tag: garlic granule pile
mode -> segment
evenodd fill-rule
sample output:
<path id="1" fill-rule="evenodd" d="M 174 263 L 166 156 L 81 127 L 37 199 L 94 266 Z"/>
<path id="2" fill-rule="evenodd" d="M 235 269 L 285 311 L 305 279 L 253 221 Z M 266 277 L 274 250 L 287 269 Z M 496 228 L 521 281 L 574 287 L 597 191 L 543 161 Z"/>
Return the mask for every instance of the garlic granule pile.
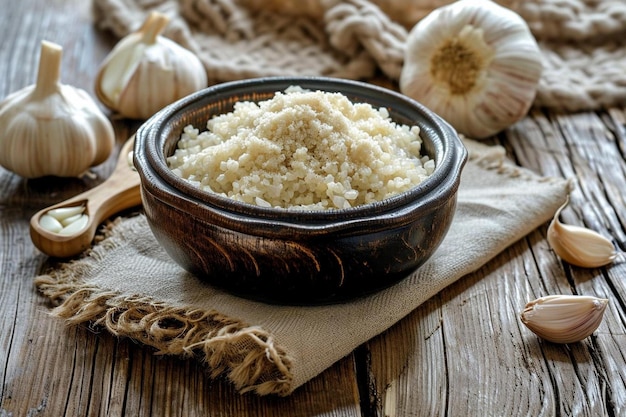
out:
<path id="1" fill-rule="evenodd" d="M 242 202 L 268 207 L 316 210 L 347 208 L 379 201 L 410 189 L 432 174 L 435 167 L 434 160 L 420 154 L 422 143 L 418 126 L 399 125 L 392 121 L 386 108 L 376 109 L 365 103 L 353 103 L 345 96 L 339 93 L 305 91 L 296 86 L 283 92 L 279 92 L 271 99 L 259 102 L 237 102 L 232 112 L 211 118 L 207 123 L 208 131 L 202 132 L 192 126 L 185 127 L 174 155 L 168 158 L 169 166 L 176 174 L 204 190 L 226 196 Z"/>

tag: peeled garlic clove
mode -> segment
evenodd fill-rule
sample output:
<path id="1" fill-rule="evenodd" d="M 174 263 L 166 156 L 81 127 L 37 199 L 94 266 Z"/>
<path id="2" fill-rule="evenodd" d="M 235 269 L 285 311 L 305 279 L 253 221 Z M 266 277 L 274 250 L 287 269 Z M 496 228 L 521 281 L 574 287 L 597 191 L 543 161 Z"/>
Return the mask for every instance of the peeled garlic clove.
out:
<path id="1" fill-rule="evenodd" d="M 78 177 L 85 173 L 89 168 L 105 161 L 112 151 L 115 141 L 114 131 L 110 122 L 84 90 L 60 83 L 60 75 L 62 48 L 54 43 L 42 41 L 40 59 L 36 83 L 11 94 L 0 103 L 0 165 L 24 178 L 35 178 L 50 175 L 62 177 Z"/>
<path id="2" fill-rule="evenodd" d="M 535 40 L 526 23 L 518 14 L 491 1 L 485 0 L 461 0 L 434 10 L 413 27 L 407 38 L 404 64 L 400 79 L 400 88 L 403 93 L 419 101 L 444 118 L 459 132 L 471 138 L 480 139 L 494 134 L 510 126 L 526 115 L 534 99 L 542 70 L 542 56 Z"/>
<path id="3" fill-rule="evenodd" d="M 39 223 L 42 228 L 51 232 L 61 235 L 68 235 L 81 230 L 87 225 L 89 217 L 84 213 L 87 207 L 83 204 L 78 204 L 80 205 L 55 208 L 49 210 L 39 218 Z"/>
<path id="4" fill-rule="evenodd" d="M 134 166 L 133 159 L 133 155 L 134 157 L 133 151 L 129 151 L 127 155 L 127 161 L 128 165 L 132 170 L 136 170 L 136 168 Z"/>
<path id="5" fill-rule="evenodd" d="M 608 299 L 603 299 L 590 296 L 564 295 L 552 295 L 550 296 L 542 297 L 528 303 L 520 316 L 523 323 L 536 335 L 546 340 L 556 343 L 573 343 L 584 339 L 592 334 L 598 327 L 602 320 L 604 312 L 608 303 Z"/>
<path id="6" fill-rule="evenodd" d="M 82 214 L 75 219 L 61 230 L 57 234 L 64 235 L 70 235 L 80 231 L 87 226 L 89 218 L 86 214 Z"/>
<path id="7" fill-rule="evenodd" d="M 73 216 L 71 216 L 69 217 L 62 220 L 61 219 L 61 224 L 65 227 L 81 219 L 82 214 L 77 214 Z"/>
<path id="8" fill-rule="evenodd" d="M 63 228 L 63 224 L 59 220 L 49 214 L 45 214 L 40 217 L 39 222 L 42 228 L 51 232 L 56 233 L 60 232 Z"/>
<path id="9" fill-rule="evenodd" d="M 68 218 L 81 214 L 86 209 L 82 204 L 77 206 L 69 207 L 62 207 L 54 209 L 49 210 L 46 214 L 53 217 L 58 220 L 61 221 Z"/>
<path id="10" fill-rule="evenodd" d="M 163 107 L 189 94 L 207 86 L 207 77 L 203 64 L 196 55 L 171 40 L 160 35 L 169 22 L 169 17 L 155 11 L 149 15 L 140 29 L 120 40 L 103 62 L 97 74 L 95 90 L 98 97 L 103 104 L 125 117 L 136 119 L 147 119 Z"/>
<path id="11" fill-rule="evenodd" d="M 586 268 L 594 268 L 603 266 L 611 263 L 617 258 L 617 253 L 612 243 L 607 238 L 592 230 L 583 227 L 563 224 L 559 219 L 560 214 L 563 208 L 568 204 L 569 199 L 565 204 L 558 209 L 548 229 L 547 236 L 548 243 L 558 256 L 565 261 L 573 265 Z"/>

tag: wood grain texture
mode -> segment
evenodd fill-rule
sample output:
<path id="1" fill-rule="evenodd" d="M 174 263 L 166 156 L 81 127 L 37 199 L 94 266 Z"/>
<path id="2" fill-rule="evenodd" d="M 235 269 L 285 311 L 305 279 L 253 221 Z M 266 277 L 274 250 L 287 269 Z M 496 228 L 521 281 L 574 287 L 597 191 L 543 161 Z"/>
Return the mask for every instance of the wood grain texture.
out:
<path id="1" fill-rule="evenodd" d="M 81 179 L 43 179 L 26 181 L 0 167 L 0 416 L 324 416 L 343 417 L 500 415 L 517 416 L 626 416 L 626 264 L 622 262 L 600 269 L 581 269 L 564 264 L 552 253 L 545 238 L 547 224 L 508 248 L 486 266 L 439 293 L 392 328 L 361 347 L 287 398 L 239 395 L 225 380 L 210 381 L 202 364 L 189 360 L 155 355 L 152 350 L 91 327 L 69 327 L 48 315 L 49 306 L 34 290 L 32 278 L 46 266 L 47 258 L 33 247 L 28 231 L 30 217 L 37 211 L 102 183 L 114 170 L 117 154 L 94 170 L 95 176 Z M 491 142 L 503 145 L 513 161 L 537 173 L 574 179 L 571 203 L 563 212 L 563 222 L 587 226 L 610 238 L 621 252 L 626 247 L 626 109 L 617 108 L 595 113 L 559 114 L 538 110 Z M 0 0 L 0 98 L 35 81 L 40 40 L 46 39 L 63 45 L 62 81 L 83 88 L 93 95 L 92 78 L 96 68 L 115 42 L 108 34 L 99 32 L 91 21 L 89 1 L 72 0 L 43 2 Z M 604 320 L 593 336 L 577 344 L 555 345 L 538 339 L 520 323 L 519 314 L 526 302 L 543 295 L 560 293 L 606 296 L 610 301 Z M 139 124 L 114 120 L 118 149 Z"/>
<path id="2" fill-rule="evenodd" d="M 381 337 L 369 342 L 381 416 L 471 415 L 482 409 L 485 415 L 621 415 L 625 412 L 624 389 L 624 282 L 623 277 L 625 265 L 620 262 L 603 269 L 586 269 L 573 267 L 561 262 L 550 249 L 545 237 L 546 227 L 542 227 L 508 249 L 483 268 L 446 289 L 388 332 L 394 335 Z M 500 138 L 510 156 L 523 166 L 546 176 L 562 176 L 574 179 L 571 204 L 564 212 L 563 221 L 591 228 L 612 239 L 619 250 L 623 250 L 623 196 L 625 191 L 623 146 L 624 134 L 623 110 L 614 109 L 609 112 L 559 115 L 536 112 Z M 576 344 L 559 345 L 539 340 L 522 325 L 518 316 L 527 301 L 549 294 L 576 294 L 606 297 L 611 300 L 602 325 L 592 337 Z M 387 360 L 400 352 L 405 359 L 403 366 L 373 360 Z M 425 325 L 437 330 L 421 335 L 414 331 Z M 431 385 L 433 373 L 446 375 Z M 434 404 L 430 395 L 433 391 L 441 394 Z M 397 369 L 397 374 L 389 377 L 389 369 Z"/>
<path id="3" fill-rule="evenodd" d="M 47 315 L 50 307 L 35 291 L 32 280 L 45 266 L 47 258 L 36 250 L 29 238 L 28 220 L 39 210 L 90 189 L 103 182 L 113 172 L 119 149 L 127 138 L 134 133 L 139 123 L 114 120 L 118 148 L 107 162 L 93 169 L 95 176 L 78 179 L 44 178 L 26 181 L 0 167 L 0 260 L 1 264 L 0 297 L 0 416 L 170 416 L 221 415 L 256 416 L 278 415 L 309 416 L 313 408 L 319 416 L 361 416 L 354 359 L 350 356 L 289 398 L 259 398 L 252 395 L 239 395 L 226 381 L 210 381 L 205 368 L 197 362 L 155 355 L 153 351 L 127 340 L 120 340 L 98 329 L 66 327 L 62 322 Z M 64 46 L 61 81 L 85 89 L 93 96 L 92 75 L 113 44 L 111 37 L 97 31 L 91 21 L 89 3 L 77 0 L 41 3 L 33 0 L 18 2 L 1 0 L 0 33 L 3 37 L 0 56 L 0 98 L 33 83 L 36 75 L 40 40 L 46 39 Z"/>

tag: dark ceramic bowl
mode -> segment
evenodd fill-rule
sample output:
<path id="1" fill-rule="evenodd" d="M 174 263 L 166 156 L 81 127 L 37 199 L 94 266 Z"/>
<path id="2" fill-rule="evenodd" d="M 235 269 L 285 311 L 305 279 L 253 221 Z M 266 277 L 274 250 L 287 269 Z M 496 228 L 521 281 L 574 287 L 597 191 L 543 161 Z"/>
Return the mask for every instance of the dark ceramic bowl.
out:
<path id="1" fill-rule="evenodd" d="M 141 190 L 145 215 L 157 240 L 177 263 L 203 280 L 234 294 L 271 303 L 292 304 L 312 304 L 338 302 L 377 291 L 402 279 L 425 262 L 440 244 L 452 221 L 461 171 L 468 155 L 455 131 L 440 118 L 418 103 L 393 91 L 360 82 L 317 77 L 289 78 L 278 77 L 249 80 L 220 84 L 195 93 L 163 109 L 140 127 L 135 137 L 134 163 L 141 177 Z M 355 102 L 366 102 L 377 108 L 386 106 L 394 122 L 421 127 L 422 151 L 436 161 L 436 169 L 428 179 L 409 191 L 379 202 L 340 210 L 297 212 L 251 205 L 200 190 L 177 176 L 167 167 L 166 158 L 172 155 L 184 127 L 190 124 L 202 128 L 210 117 L 232 111 L 235 102 L 265 100 L 293 85 L 308 89 L 342 93 Z"/>

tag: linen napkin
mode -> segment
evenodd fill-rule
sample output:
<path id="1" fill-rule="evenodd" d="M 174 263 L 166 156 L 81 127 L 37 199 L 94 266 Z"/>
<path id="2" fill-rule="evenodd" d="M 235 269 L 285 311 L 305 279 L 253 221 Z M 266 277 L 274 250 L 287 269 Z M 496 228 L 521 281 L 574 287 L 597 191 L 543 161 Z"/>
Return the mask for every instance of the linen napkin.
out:
<path id="1" fill-rule="evenodd" d="M 90 323 L 104 328 L 116 336 L 132 338 L 163 353 L 194 358 L 207 365 L 214 377 L 224 374 L 241 392 L 252 391 L 260 395 L 270 394 L 287 395 L 351 352 L 361 344 L 386 330 L 439 291 L 463 276 L 478 269 L 505 248 L 549 220 L 568 195 L 570 183 L 563 179 L 542 177 L 515 165 L 505 157 L 505 150 L 499 146 L 492 147 L 465 139 L 470 157 L 462 174 L 456 213 L 447 236 L 429 261 L 398 283 L 373 295 L 334 305 L 296 307 L 272 305 L 236 297 L 205 284 L 173 262 L 155 240 L 142 214 L 118 219 L 105 227 L 96 244 L 78 259 L 55 265 L 35 280 L 39 291 L 56 306 L 51 312 L 71 324 Z"/>

